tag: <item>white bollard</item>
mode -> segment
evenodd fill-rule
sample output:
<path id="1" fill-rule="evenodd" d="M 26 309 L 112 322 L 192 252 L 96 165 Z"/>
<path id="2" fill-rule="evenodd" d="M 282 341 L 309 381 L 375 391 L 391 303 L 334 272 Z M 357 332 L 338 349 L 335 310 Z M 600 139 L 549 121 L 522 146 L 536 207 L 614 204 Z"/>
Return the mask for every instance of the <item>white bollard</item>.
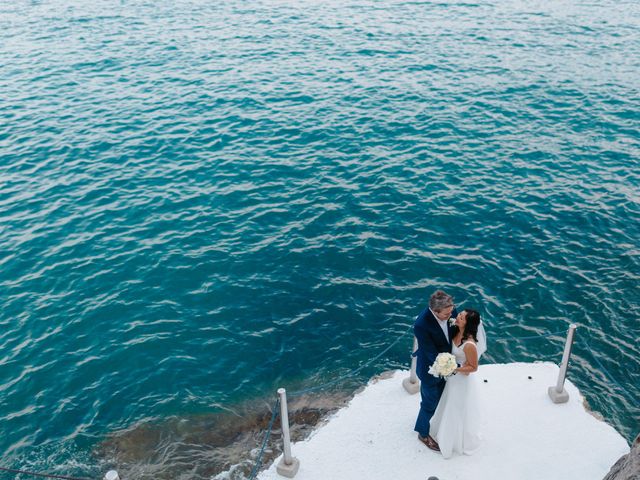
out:
<path id="1" fill-rule="evenodd" d="M 420 384 L 416 373 L 417 361 L 417 357 L 414 357 L 413 354 L 418 348 L 418 344 L 417 340 L 414 335 L 411 363 L 410 372 L 410 376 L 403 380 L 402 384 L 406 391 L 410 394 L 416 394 L 420 388 Z"/>
<path id="2" fill-rule="evenodd" d="M 292 456 L 291 451 L 287 403 L 286 392 L 285 388 L 279 388 L 277 392 L 280 398 L 281 420 L 283 440 L 283 457 L 278 464 L 276 468 L 278 474 L 292 479 L 296 474 L 299 468 L 300 463 L 298 459 Z"/>
<path id="3" fill-rule="evenodd" d="M 576 326 L 575 324 L 570 324 L 564 350 L 562 361 L 559 372 L 557 384 L 548 388 L 548 394 L 552 401 L 557 404 L 560 403 L 566 403 L 569 399 L 569 394 L 564 388 L 564 384 L 572 348 Z"/>
<path id="4" fill-rule="evenodd" d="M 105 474 L 104 479 L 105 480 L 120 480 L 120 478 L 117 471 L 115 470 L 110 470 Z"/>

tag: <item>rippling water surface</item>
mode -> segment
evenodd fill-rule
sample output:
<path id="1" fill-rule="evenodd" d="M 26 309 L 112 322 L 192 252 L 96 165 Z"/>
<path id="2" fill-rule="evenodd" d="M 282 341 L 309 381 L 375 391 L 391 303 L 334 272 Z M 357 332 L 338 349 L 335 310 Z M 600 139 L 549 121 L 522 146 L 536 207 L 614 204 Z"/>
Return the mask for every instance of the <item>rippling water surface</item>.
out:
<path id="1" fill-rule="evenodd" d="M 137 477 L 208 478 L 238 461 L 213 436 L 246 434 L 244 448 L 254 448 L 266 418 L 261 412 L 279 385 L 297 388 L 318 385 L 363 364 L 407 330 L 435 287 L 452 292 L 459 305 L 480 308 L 491 335 L 510 339 L 493 342 L 486 362 L 559 360 L 563 337 L 521 339 L 567 328 L 572 321 L 580 326 L 570 375 L 592 405 L 629 440 L 640 430 L 638 319 L 640 315 L 640 8 L 638 2 L 402 1 L 99 1 L 17 1 L 0 5 L 0 447 L 2 465 L 93 476 L 123 461 Z M 349 392 L 382 370 L 408 365 L 409 336 L 342 389 Z"/>

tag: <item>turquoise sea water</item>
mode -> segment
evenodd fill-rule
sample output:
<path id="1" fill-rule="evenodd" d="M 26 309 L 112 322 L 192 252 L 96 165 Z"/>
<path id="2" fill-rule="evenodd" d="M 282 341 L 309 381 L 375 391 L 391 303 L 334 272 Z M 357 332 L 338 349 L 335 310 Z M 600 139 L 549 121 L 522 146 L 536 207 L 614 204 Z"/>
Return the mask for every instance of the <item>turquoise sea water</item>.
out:
<path id="1" fill-rule="evenodd" d="M 510 338 L 492 344 L 486 362 L 560 360 L 562 337 L 521 339 L 579 324 L 570 376 L 598 412 L 629 440 L 640 431 L 640 349 L 637 330 L 640 314 L 640 6 L 637 2 L 405 1 L 99 1 L 16 1 L 0 7 L 0 466 L 96 476 L 118 461 L 95 454 L 111 434 L 234 410 L 234 405 L 267 404 L 277 386 L 303 388 L 326 382 L 366 362 L 408 329 L 434 289 L 442 287 L 454 295 L 459 305 L 479 308 L 491 335 Z M 160 463 L 180 471 L 180 478 L 207 477 L 198 470 L 213 447 L 198 439 L 191 458 L 172 456 L 172 439 Z M 408 366 L 409 336 L 355 378 L 358 385 L 385 369 Z"/>

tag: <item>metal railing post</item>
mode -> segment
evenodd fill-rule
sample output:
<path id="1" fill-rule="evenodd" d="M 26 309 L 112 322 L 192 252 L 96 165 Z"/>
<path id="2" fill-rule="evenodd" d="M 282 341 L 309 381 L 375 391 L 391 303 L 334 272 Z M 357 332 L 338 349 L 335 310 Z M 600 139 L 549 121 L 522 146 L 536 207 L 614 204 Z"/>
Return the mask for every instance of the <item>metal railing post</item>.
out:
<path id="1" fill-rule="evenodd" d="M 118 472 L 115 470 L 110 470 L 105 474 L 104 479 L 105 480 L 120 480 L 120 478 Z"/>
<path id="2" fill-rule="evenodd" d="M 410 394 L 414 394 L 418 392 L 420 388 L 420 384 L 416 372 L 417 362 L 417 358 L 412 355 L 417 350 L 418 346 L 417 340 L 414 335 L 413 347 L 412 350 L 410 373 L 409 377 L 404 379 L 402 383 L 406 391 Z"/>
<path id="3" fill-rule="evenodd" d="M 282 433 L 283 439 L 283 457 L 278 464 L 276 468 L 278 474 L 292 479 L 296 474 L 299 468 L 300 463 L 298 459 L 292 456 L 291 451 L 287 401 L 286 395 L 286 391 L 283 387 L 277 390 L 280 400 Z"/>
<path id="4" fill-rule="evenodd" d="M 564 388 L 564 384 L 566 376 L 570 357 L 576 328 L 577 328 L 575 324 L 570 324 L 566 341 L 559 373 L 558 377 L 557 384 L 548 388 L 548 394 L 552 401 L 557 404 L 560 403 L 566 403 L 569 399 L 569 394 Z"/>

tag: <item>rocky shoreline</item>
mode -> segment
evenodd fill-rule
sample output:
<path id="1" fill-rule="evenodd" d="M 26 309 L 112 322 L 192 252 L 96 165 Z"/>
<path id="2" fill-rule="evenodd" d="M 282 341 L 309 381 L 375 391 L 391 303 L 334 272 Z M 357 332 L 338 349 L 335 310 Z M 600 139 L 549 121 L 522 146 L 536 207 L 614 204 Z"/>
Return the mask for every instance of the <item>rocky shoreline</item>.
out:
<path id="1" fill-rule="evenodd" d="M 635 439 L 631 447 L 631 451 L 627 454 L 622 456 L 611 468 L 608 474 L 604 478 L 603 480 L 640 480 L 640 433 Z"/>

